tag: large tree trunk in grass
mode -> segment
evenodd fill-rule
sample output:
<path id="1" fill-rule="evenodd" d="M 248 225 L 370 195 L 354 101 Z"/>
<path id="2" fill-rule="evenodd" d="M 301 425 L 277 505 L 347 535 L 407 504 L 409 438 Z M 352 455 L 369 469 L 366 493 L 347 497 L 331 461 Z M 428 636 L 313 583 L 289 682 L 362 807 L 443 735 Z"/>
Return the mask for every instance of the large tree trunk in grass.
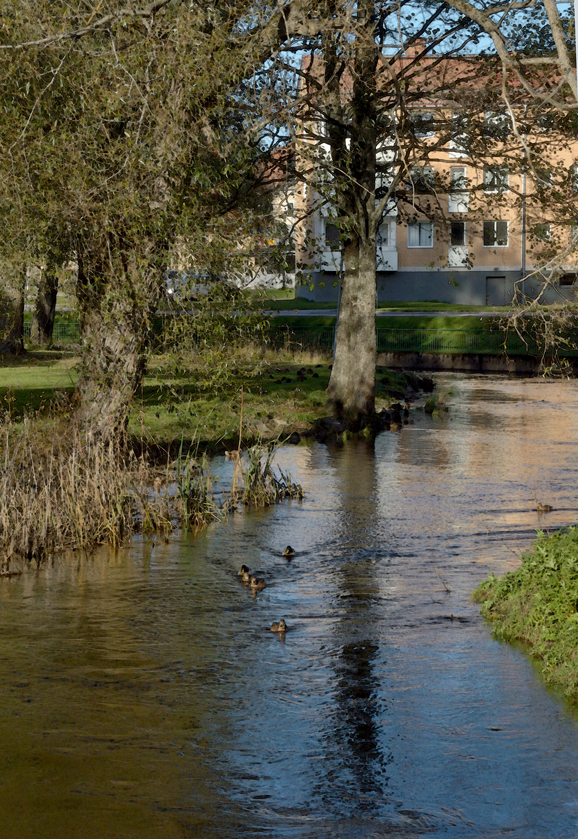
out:
<path id="1" fill-rule="evenodd" d="M 99 270 L 98 260 L 79 257 L 77 293 L 79 305 L 82 354 L 80 374 L 77 386 L 78 405 L 77 416 L 82 425 L 88 428 L 92 435 L 100 439 L 124 440 L 132 398 L 141 385 L 145 369 L 151 320 L 156 310 L 160 295 L 162 273 L 154 256 L 140 259 L 134 254 L 121 254 L 112 267 L 103 261 Z"/>
<path id="2" fill-rule="evenodd" d="M 24 312 L 26 289 L 26 263 L 19 264 L 6 264 L 2 266 L 2 310 L 0 318 L 2 329 L 2 337 L 0 343 L 0 353 L 9 354 L 20 354 L 24 352 Z"/>
<path id="3" fill-rule="evenodd" d="M 48 346 L 52 340 L 58 290 L 58 274 L 50 267 L 43 271 L 38 286 L 37 295 L 31 325 L 31 337 L 32 343 L 38 346 Z"/>
<path id="4" fill-rule="evenodd" d="M 336 414 L 353 427 L 359 426 L 374 410 L 376 351 L 375 309 L 376 285 L 375 235 L 361 241 L 357 238 L 344 246 L 344 271 L 336 336 L 334 361 L 328 389 L 329 400 Z"/>

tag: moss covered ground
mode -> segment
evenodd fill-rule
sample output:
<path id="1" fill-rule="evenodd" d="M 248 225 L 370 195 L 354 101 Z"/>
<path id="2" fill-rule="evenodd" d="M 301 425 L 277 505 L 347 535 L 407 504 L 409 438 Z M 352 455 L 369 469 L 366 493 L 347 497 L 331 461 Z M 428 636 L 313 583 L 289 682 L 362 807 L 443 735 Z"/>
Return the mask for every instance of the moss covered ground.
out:
<path id="1" fill-rule="evenodd" d="M 540 531 L 533 549 L 525 554 L 520 568 L 500 578 L 492 576 L 478 587 L 473 594 L 474 599 L 481 604 L 481 614 L 491 622 L 494 636 L 500 640 L 511 642 L 523 642 L 530 655 L 541 662 L 545 680 L 553 686 L 562 690 L 568 698 L 578 702 L 578 527 L 572 527 L 550 535 Z"/>

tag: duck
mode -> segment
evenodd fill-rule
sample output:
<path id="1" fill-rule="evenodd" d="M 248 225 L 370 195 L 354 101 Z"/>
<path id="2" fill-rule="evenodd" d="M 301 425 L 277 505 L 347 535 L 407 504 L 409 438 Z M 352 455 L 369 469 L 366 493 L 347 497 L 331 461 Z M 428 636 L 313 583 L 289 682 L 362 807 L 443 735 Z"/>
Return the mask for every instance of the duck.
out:
<path id="1" fill-rule="evenodd" d="M 251 577 L 251 573 L 249 567 L 243 564 L 238 572 L 238 576 L 240 576 L 243 582 L 250 582 Z"/>
<path id="2" fill-rule="evenodd" d="M 284 633 L 288 628 L 286 623 L 284 619 L 281 620 L 272 624 L 270 628 L 272 632 L 280 633 Z"/>
<path id="3" fill-rule="evenodd" d="M 284 549 L 283 554 L 283 556 L 290 558 L 294 556 L 295 556 L 296 553 L 294 549 L 289 545 Z"/>
<path id="4" fill-rule="evenodd" d="M 267 586 L 264 580 L 253 575 L 251 575 L 249 580 L 249 584 L 252 589 L 258 591 L 262 590 Z"/>
<path id="5" fill-rule="evenodd" d="M 544 513 L 551 512 L 553 511 L 553 507 L 551 505 L 539 502 L 536 505 L 536 511 L 539 513 Z"/>

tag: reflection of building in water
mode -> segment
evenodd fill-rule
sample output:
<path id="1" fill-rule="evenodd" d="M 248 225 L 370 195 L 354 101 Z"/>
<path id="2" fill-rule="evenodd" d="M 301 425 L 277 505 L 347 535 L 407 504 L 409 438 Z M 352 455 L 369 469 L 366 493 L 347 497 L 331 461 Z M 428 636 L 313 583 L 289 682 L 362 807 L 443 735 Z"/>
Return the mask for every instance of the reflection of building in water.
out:
<path id="1" fill-rule="evenodd" d="M 449 412 L 436 418 L 421 418 L 416 414 L 416 424 L 395 435 L 381 435 L 376 442 L 378 481 L 378 516 L 419 515 L 424 535 L 479 528 L 480 532 L 524 524 L 531 529 L 551 522 L 537 517 L 535 507 L 538 500 L 550 503 L 554 487 L 540 483 L 539 474 L 550 473 L 552 462 L 560 460 L 555 448 L 571 446 L 578 435 L 578 417 L 574 411 L 566 410 L 564 404 L 572 394 L 566 383 L 545 382 L 537 379 L 520 381 L 501 377 L 468 377 L 447 375 L 438 378 L 438 392 L 452 392 L 447 398 Z M 494 503 L 472 515 L 470 503 L 472 495 L 491 485 Z"/>

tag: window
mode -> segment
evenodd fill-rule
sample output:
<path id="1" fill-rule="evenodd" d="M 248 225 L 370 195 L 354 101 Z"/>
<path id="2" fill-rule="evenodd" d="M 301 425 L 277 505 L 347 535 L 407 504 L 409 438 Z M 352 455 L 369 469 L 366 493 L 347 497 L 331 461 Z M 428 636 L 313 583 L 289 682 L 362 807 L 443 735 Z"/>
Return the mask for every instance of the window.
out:
<path id="1" fill-rule="evenodd" d="M 509 136 L 511 129 L 510 115 L 504 112 L 490 111 L 486 111 L 484 115 L 484 125 L 483 132 L 485 136 L 501 140 L 505 139 Z"/>
<path id="2" fill-rule="evenodd" d="M 381 248 L 385 247 L 389 247 L 390 243 L 390 227 L 389 223 L 385 222 L 380 225 L 377 231 L 376 238 L 376 246 Z"/>
<path id="3" fill-rule="evenodd" d="M 572 190 L 573 192 L 578 193 L 578 164 L 573 164 L 570 168 L 569 172 Z"/>
<path id="4" fill-rule="evenodd" d="M 543 106 L 538 111 L 532 110 L 530 113 L 530 120 L 534 119 L 534 123 L 536 130 L 543 131 L 550 131 L 554 129 L 555 125 L 555 112 L 551 110 L 546 111 L 542 110 Z"/>
<path id="5" fill-rule="evenodd" d="M 425 166 L 423 167 L 413 167 L 410 171 L 410 176 L 408 185 L 408 189 L 417 193 L 428 193 L 432 192 L 434 185 L 434 170 L 430 167 Z"/>
<path id="6" fill-rule="evenodd" d="M 507 192 L 509 189 L 509 170 L 504 167 L 493 167 L 491 168 L 485 168 L 483 175 L 484 190 L 487 192 Z"/>
<path id="7" fill-rule="evenodd" d="M 326 248 L 334 250 L 340 248 L 340 232 L 339 228 L 336 224 L 329 222 L 325 222 L 325 236 Z"/>
<path id="8" fill-rule="evenodd" d="M 452 166 L 450 172 L 450 189 L 452 193 L 466 191 L 468 187 L 466 175 L 467 171 L 466 166 Z"/>
<path id="9" fill-rule="evenodd" d="M 408 224 L 408 235 L 407 244 L 408 248 L 429 248 L 433 247 L 433 222 L 416 222 Z"/>
<path id="10" fill-rule="evenodd" d="M 413 114 L 411 120 L 414 134 L 417 138 L 430 139 L 435 136 L 435 121 L 434 114 L 430 112 L 419 113 Z"/>
<path id="11" fill-rule="evenodd" d="M 450 193 L 448 197 L 448 212 L 455 213 L 468 212 L 469 206 L 469 194 L 467 190 L 467 170 L 465 166 L 453 166 L 450 171 Z"/>
<path id="12" fill-rule="evenodd" d="M 569 286 L 573 285 L 577 282 L 578 276 L 576 273 L 567 273 L 560 276 L 559 281 L 559 286 Z"/>
<path id="13" fill-rule="evenodd" d="M 535 184 L 538 192 L 542 192 L 551 188 L 553 181 L 553 173 L 551 169 L 540 167 L 536 167 L 534 176 L 535 180 Z"/>
<path id="14" fill-rule="evenodd" d="M 485 247 L 508 247 L 508 221 L 483 221 L 483 243 Z"/>
<path id="15" fill-rule="evenodd" d="M 534 236 L 536 240 L 542 242 L 550 240 L 551 236 L 551 225 L 548 223 L 539 223 L 534 226 L 533 231 Z"/>
<path id="16" fill-rule="evenodd" d="M 453 113 L 451 123 L 452 135 L 449 141 L 449 158 L 469 157 L 468 147 L 469 143 L 468 130 L 468 125 L 466 116 L 458 113 Z"/>
<path id="17" fill-rule="evenodd" d="M 453 247 L 464 246 L 466 242 L 465 235 L 465 222 L 457 221 L 459 222 L 451 222 L 450 229 L 450 245 Z"/>

